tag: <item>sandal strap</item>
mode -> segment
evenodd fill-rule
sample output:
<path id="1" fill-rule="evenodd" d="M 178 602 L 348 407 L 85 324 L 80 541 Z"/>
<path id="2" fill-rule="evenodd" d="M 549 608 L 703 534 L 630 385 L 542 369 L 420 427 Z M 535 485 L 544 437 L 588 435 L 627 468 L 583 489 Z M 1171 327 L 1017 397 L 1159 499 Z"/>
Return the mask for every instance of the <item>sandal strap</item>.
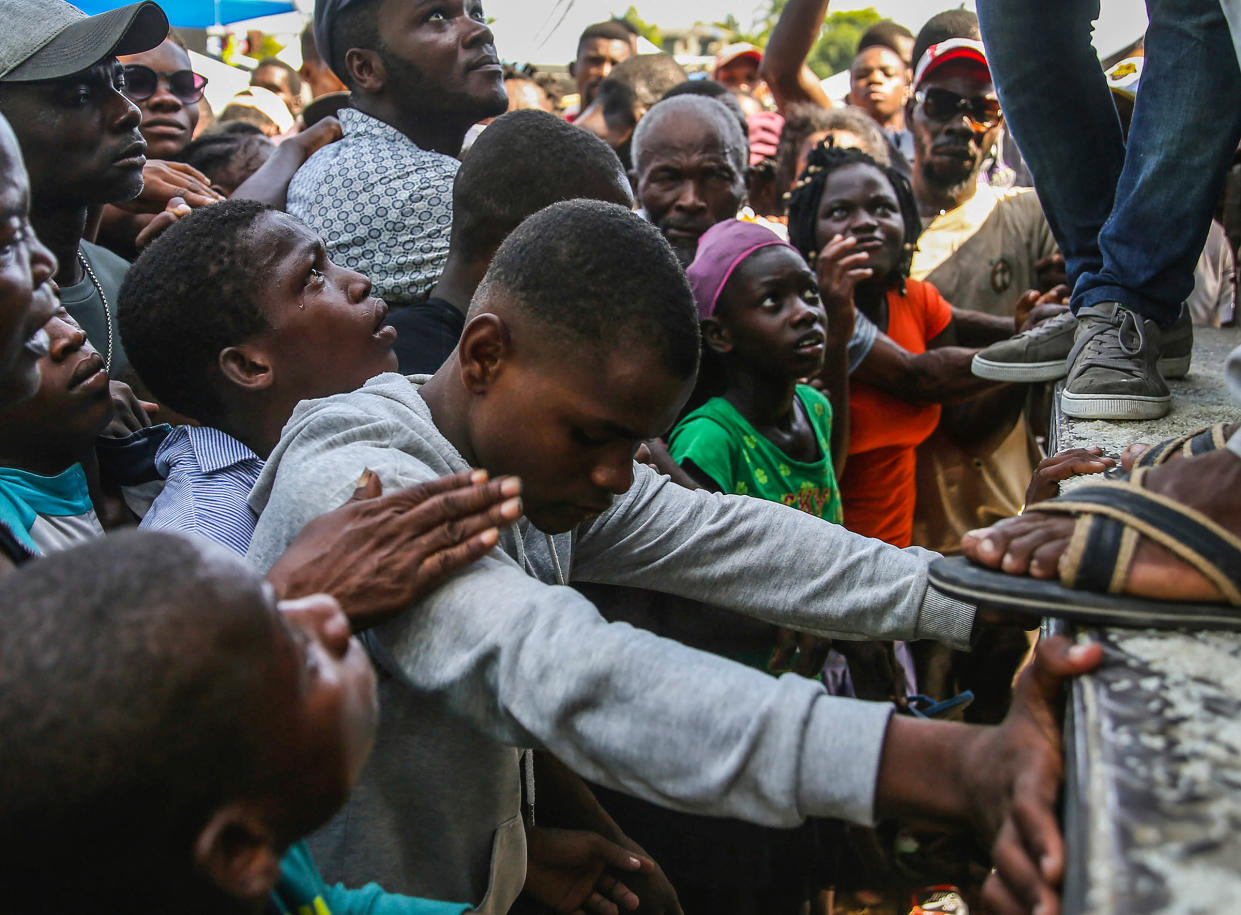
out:
<path id="1" fill-rule="evenodd" d="M 1225 448 L 1227 443 L 1225 431 L 1229 424 L 1221 422 L 1200 431 L 1191 438 L 1183 447 L 1184 456 L 1190 457 L 1197 456 L 1208 452 Z"/>
<path id="2" fill-rule="evenodd" d="M 1153 467 L 1164 463 L 1178 454 L 1187 457 L 1197 456 L 1224 447 L 1226 443 L 1224 432 L 1228 424 L 1221 422 L 1156 444 L 1141 454 L 1135 463 L 1135 467 Z"/>
<path id="3" fill-rule="evenodd" d="M 1232 605 L 1241 606 L 1241 539 L 1202 513 L 1141 487 L 1144 470 L 1136 470 L 1131 481 L 1101 483 L 1075 488 L 1068 498 L 1058 498 L 1033 505 L 1027 510 L 1080 515 L 1061 567 L 1061 581 L 1066 587 L 1120 593 L 1140 537 L 1148 537 L 1182 559 L 1210 580 Z"/>

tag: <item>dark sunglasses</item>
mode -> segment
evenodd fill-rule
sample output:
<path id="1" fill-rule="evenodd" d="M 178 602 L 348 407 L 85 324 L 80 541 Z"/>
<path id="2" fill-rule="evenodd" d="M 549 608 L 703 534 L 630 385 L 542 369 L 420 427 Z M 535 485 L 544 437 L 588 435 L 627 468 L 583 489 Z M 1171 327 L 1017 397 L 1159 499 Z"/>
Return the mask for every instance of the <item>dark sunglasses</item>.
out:
<path id="1" fill-rule="evenodd" d="M 967 98 L 945 89 L 937 88 L 927 88 L 916 92 L 914 96 L 916 103 L 920 105 L 925 115 L 932 120 L 944 121 L 964 115 L 975 130 L 988 130 L 999 122 L 1001 115 L 1000 103 L 997 99 L 978 96 Z"/>
<path id="2" fill-rule="evenodd" d="M 170 73 L 160 73 L 144 65 L 130 64 L 123 67 L 125 83 L 124 94 L 134 101 L 142 101 L 148 99 L 156 93 L 160 78 L 166 79 L 169 90 L 182 104 L 190 104 L 200 100 L 208 81 L 207 78 L 187 69 L 178 70 Z"/>

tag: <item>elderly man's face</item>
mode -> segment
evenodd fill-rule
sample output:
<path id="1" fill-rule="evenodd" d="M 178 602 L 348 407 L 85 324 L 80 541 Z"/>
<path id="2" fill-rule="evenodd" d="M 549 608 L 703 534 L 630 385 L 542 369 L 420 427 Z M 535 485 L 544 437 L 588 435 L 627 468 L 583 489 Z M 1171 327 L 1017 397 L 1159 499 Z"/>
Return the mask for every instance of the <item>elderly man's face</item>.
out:
<path id="1" fill-rule="evenodd" d="M 699 238 L 711 225 L 735 217 L 745 198 L 745 176 L 736 163 L 739 158 L 735 150 L 730 154 L 727 138 L 719 123 L 703 116 L 687 112 L 673 117 L 663 118 L 644 136 L 640 161 L 635 164 L 638 170 L 638 197 L 650 221 L 664 234 L 684 266 L 688 265 L 696 252 Z"/>

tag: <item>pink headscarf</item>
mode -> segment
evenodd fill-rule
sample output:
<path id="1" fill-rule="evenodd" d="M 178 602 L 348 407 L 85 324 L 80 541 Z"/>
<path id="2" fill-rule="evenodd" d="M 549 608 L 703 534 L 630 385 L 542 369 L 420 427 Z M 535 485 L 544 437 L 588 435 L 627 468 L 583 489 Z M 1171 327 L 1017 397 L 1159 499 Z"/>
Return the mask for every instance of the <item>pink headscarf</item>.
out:
<path id="1" fill-rule="evenodd" d="M 715 312 L 720 294 L 729 278 L 747 257 L 760 248 L 776 245 L 791 246 L 765 227 L 751 222 L 729 219 L 712 226 L 700 238 L 695 259 L 686 271 L 701 319 L 712 316 Z"/>

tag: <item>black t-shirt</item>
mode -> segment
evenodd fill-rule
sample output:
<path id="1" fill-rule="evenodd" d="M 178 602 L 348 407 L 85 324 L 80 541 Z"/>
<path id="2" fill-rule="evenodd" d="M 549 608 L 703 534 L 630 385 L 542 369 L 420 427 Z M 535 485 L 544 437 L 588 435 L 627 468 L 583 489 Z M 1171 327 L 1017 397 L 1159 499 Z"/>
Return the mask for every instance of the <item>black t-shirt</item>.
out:
<path id="1" fill-rule="evenodd" d="M 393 347 L 398 359 L 401 374 L 433 374 L 446 360 L 458 343 L 465 324 L 465 315 L 447 300 L 432 296 L 424 302 L 392 310 L 385 322 L 398 330 L 398 337 Z"/>

